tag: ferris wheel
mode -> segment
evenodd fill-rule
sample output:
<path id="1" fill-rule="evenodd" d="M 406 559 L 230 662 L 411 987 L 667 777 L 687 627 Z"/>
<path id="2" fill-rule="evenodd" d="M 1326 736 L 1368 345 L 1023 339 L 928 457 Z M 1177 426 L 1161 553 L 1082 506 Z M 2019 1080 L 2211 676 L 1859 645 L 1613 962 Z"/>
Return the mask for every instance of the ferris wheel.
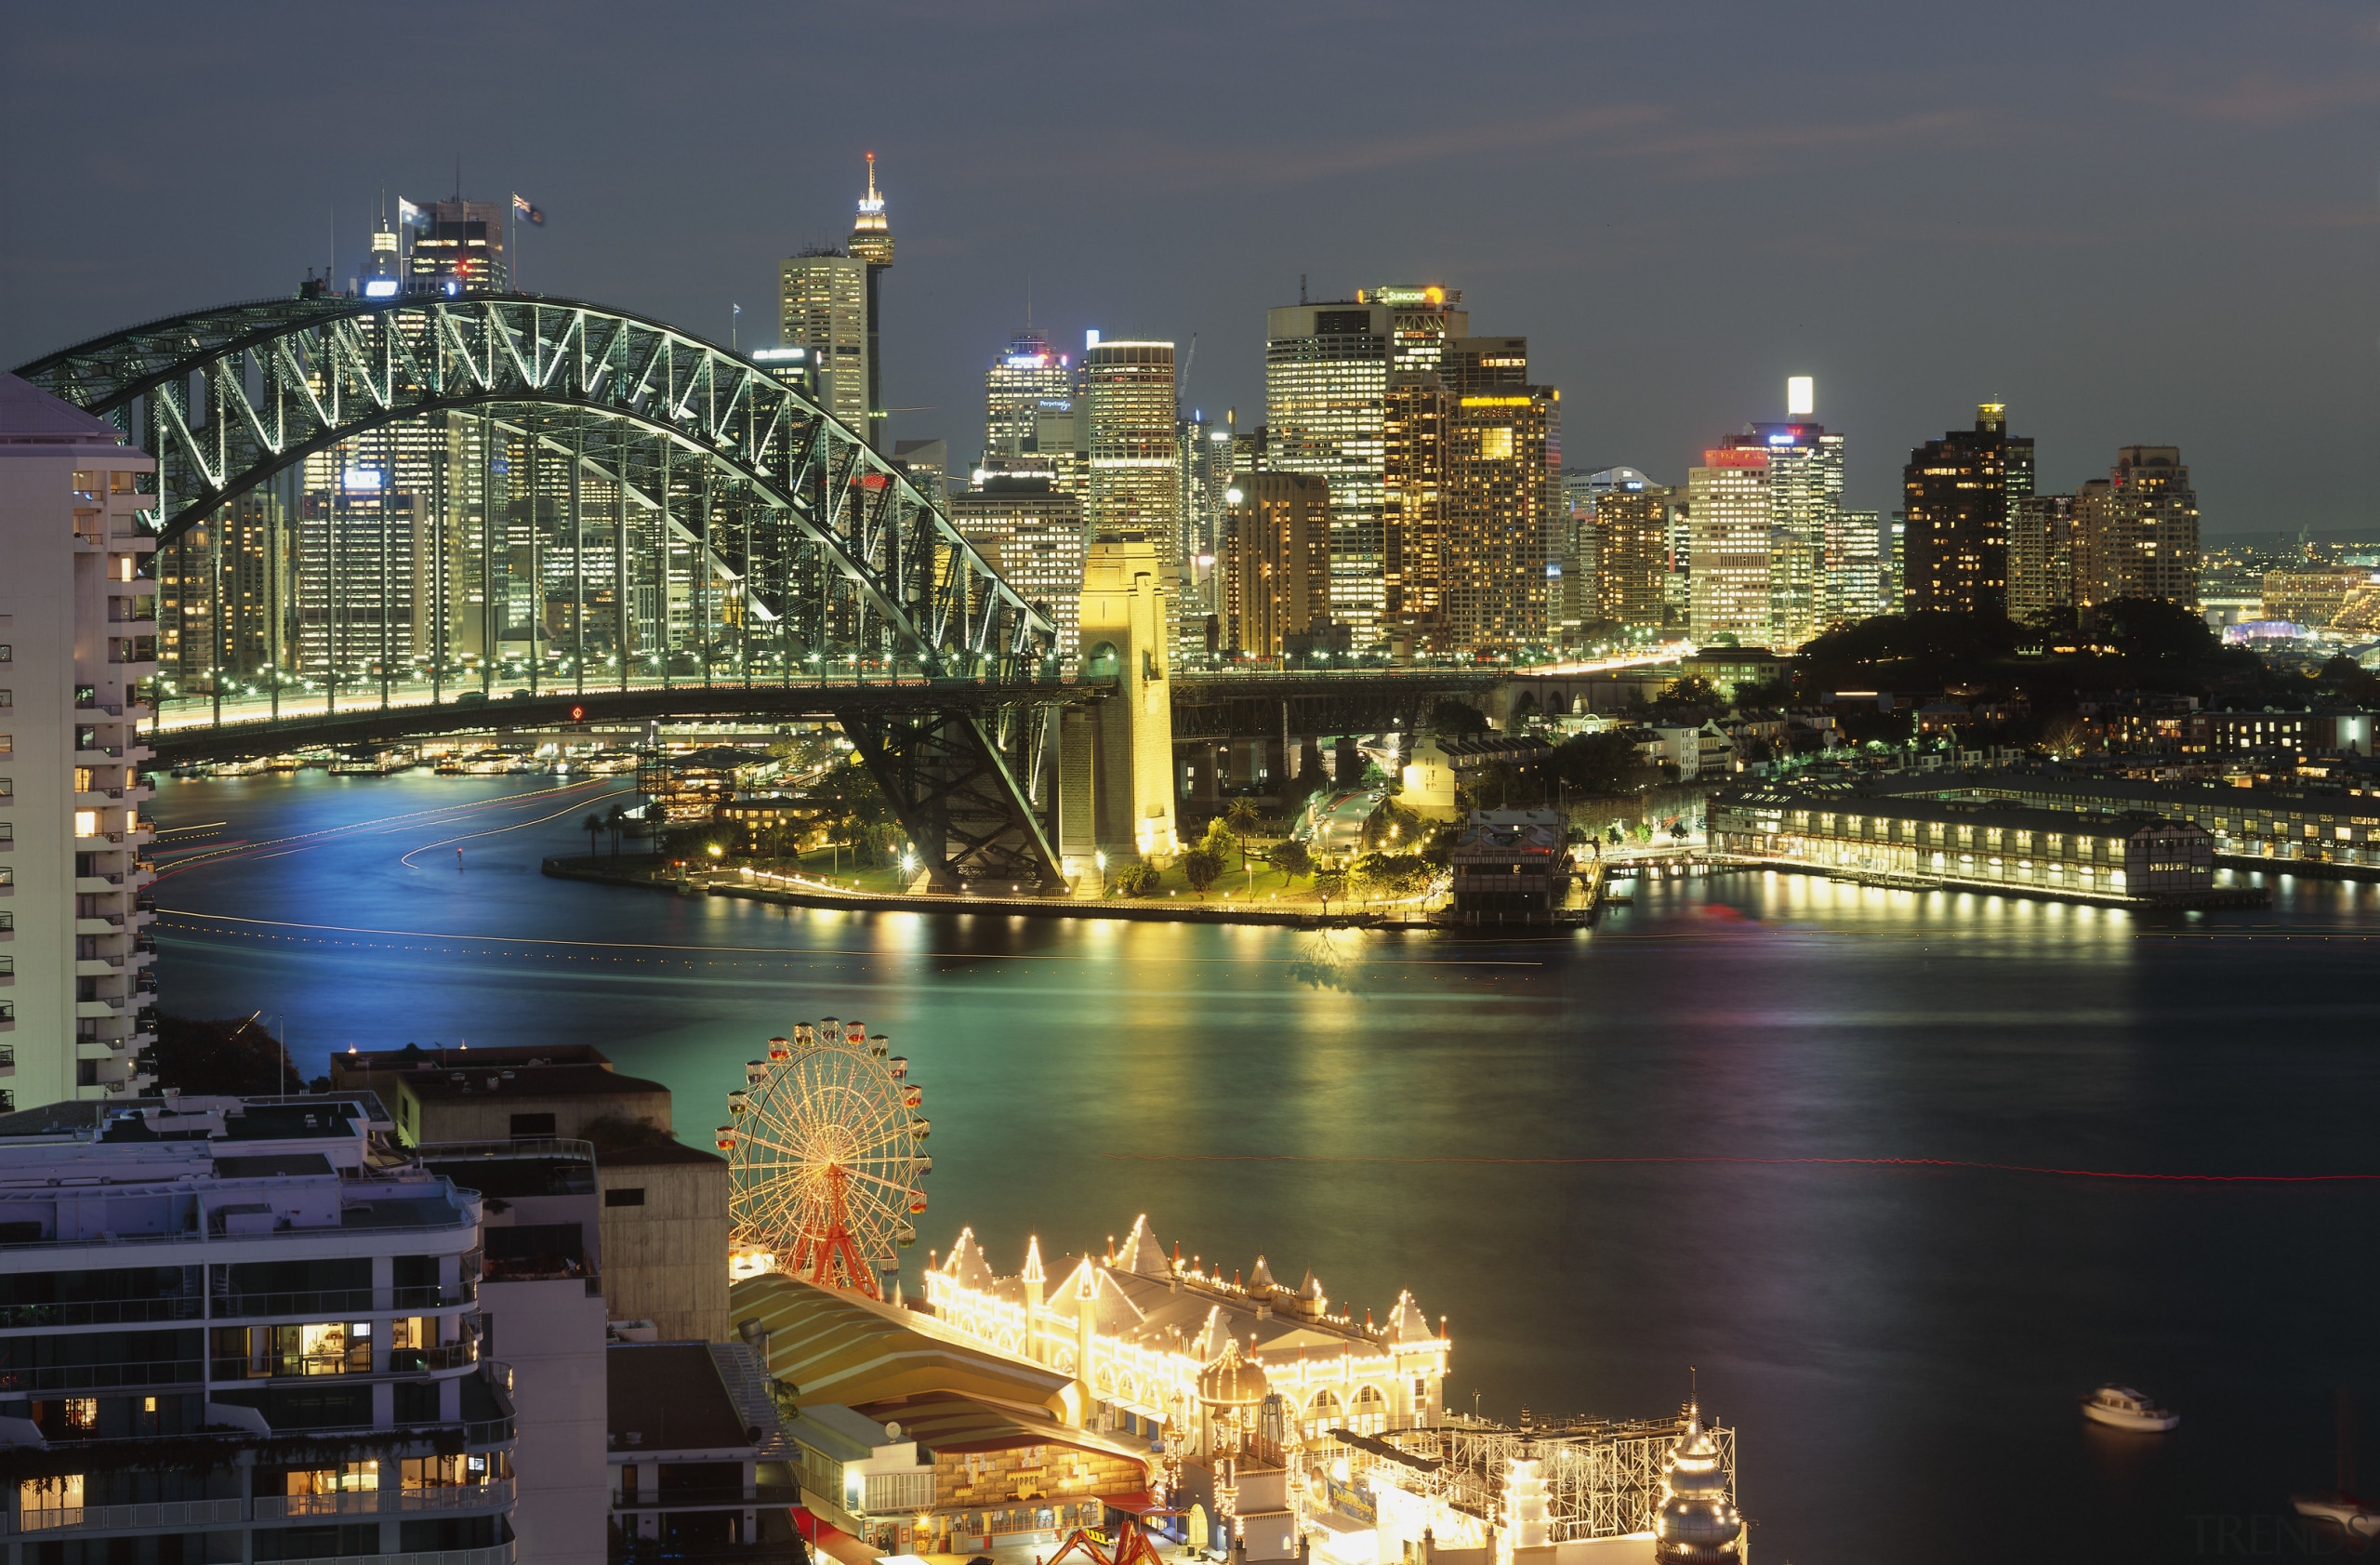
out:
<path id="1" fill-rule="evenodd" d="M 816 1025 L 797 1023 L 791 1039 L 771 1038 L 766 1059 L 748 1063 L 746 1088 L 729 1094 L 732 1122 L 720 1128 L 717 1145 L 729 1158 L 733 1241 L 756 1269 L 774 1269 L 824 1286 L 884 1297 L 881 1276 L 898 1269 L 897 1251 L 915 1242 L 913 1217 L 927 1206 L 921 1181 L 932 1164 L 921 1148 L 931 1126 L 919 1113 L 923 1089 L 907 1080 L 907 1060 L 889 1055 L 884 1036 L 868 1037 L 862 1023 L 826 1018 Z"/>

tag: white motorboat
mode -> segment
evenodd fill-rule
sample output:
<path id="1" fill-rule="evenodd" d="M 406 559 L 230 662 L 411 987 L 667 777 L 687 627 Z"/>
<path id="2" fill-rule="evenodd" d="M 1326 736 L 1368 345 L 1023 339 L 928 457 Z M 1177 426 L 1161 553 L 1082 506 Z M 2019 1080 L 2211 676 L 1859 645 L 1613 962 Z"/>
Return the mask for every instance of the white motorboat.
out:
<path id="1" fill-rule="evenodd" d="M 2380 1509 L 2342 1491 L 2335 1492 L 2294 1495 L 2291 1502 L 2293 1508 L 2299 1516 L 2334 1524 L 2348 1534 L 2365 1540 L 2380 1538 Z"/>
<path id="2" fill-rule="evenodd" d="M 2141 1432 L 2163 1432 L 2178 1426 L 2179 1414 L 2155 1405 L 2146 1395 L 2131 1387 L 2110 1383 L 2103 1386 L 2080 1399 L 2084 1417 L 2112 1427 Z"/>

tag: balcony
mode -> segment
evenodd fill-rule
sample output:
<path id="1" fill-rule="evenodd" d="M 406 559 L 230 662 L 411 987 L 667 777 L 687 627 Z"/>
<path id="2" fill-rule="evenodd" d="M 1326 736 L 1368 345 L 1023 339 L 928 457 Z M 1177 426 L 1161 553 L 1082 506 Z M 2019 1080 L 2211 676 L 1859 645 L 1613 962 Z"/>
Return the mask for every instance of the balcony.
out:
<path id="1" fill-rule="evenodd" d="M 192 1359 L 67 1365 L 32 1366 L 0 1369 L 0 1396 L 16 1396 L 33 1392 L 139 1388 L 198 1384 L 204 1380 L 204 1361 Z"/>
<path id="2" fill-rule="evenodd" d="M 778 1506 L 803 1504 L 801 1486 L 759 1483 L 737 1486 L 693 1487 L 655 1490 L 619 1491 L 613 1495 L 615 1511 L 674 1511 L 753 1506 Z"/>
<path id="3" fill-rule="evenodd" d="M 350 1492 L 258 1497 L 253 1504 L 256 1521 L 306 1518 L 375 1516 L 509 1509 L 514 1503 L 514 1482 L 509 1479 L 485 1483 L 422 1489 L 390 1489 Z"/>
<path id="4" fill-rule="evenodd" d="M 476 1301 L 476 1286 L 469 1281 L 450 1286 L 434 1285 L 384 1289 L 335 1290 L 272 1293 L 225 1293 L 215 1296 L 211 1314 L 218 1319 L 288 1316 L 324 1319 L 375 1313 L 414 1311 L 435 1312 L 463 1307 Z"/>
<path id="5" fill-rule="evenodd" d="M 125 1530 L 160 1528 L 193 1528 L 244 1521 L 245 1503 L 237 1498 L 22 1511 L 12 1518 L 12 1531 L 21 1534 L 45 1534 L 64 1531 Z"/>
<path id="6" fill-rule="evenodd" d="M 405 1553 L 375 1554 L 365 1557 L 376 1565 L 511 1565 L 514 1558 L 513 1545 L 509 1543 L 479 1549 Z M 278 1565 L 358 1565 L 358 1556 L 323 1557 L 281 1561 Z"/>

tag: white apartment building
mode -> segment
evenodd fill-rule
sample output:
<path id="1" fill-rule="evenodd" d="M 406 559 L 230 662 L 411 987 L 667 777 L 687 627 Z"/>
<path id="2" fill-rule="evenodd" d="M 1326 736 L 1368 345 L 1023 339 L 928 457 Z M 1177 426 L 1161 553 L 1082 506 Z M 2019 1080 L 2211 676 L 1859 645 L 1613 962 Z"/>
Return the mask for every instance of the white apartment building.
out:
<path id="1" fill-rule="evenodd" d="M 15 1559 L 435 1559 L 442 1565 L 512 1565 L 516 1424 L 506 1368 L 483 1359 L 480 1297 L 483 1197 L 402 1158 L 377 1100 L 369 1094 L 303 1098 L 169 1097 L 55 1103 L 0 1118 L 0 1354 L 12 1368 L 0 1391 L 0 1442 L 13 1468 L 0 1493 Z M 600 1499 L 601 1446 L 579 1464 Z M 520 1558 L 563 1558 L 523 1538 Z"/>
<path id="2" fill-rule="evenodd" d="M 155 543 L 139 515 L 154 505 L 155 463 L 109 424 L 12 376 L 0 375 L 0 1094 L 7 1107 L 138 1091 L 147 1081 L 138 1058 L 153 1038 L 145 844 L 152 839 L 139 768 L 151 752 L 140 742 L 155 661 L 155 583 L 148 572 Z"/>

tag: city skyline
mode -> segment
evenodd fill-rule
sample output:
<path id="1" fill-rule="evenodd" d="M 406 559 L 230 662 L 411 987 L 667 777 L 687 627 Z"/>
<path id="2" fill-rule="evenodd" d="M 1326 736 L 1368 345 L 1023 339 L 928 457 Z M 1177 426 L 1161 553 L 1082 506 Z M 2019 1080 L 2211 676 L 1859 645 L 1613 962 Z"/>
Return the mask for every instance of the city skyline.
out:
<path id="1" fill-rule="evenodd" d="M 552 216 L 511 257 L 526 287 L 632 308 L 723 338 L 734 304 L 764 322 L 778 263 L 806 242 L 840 243 L 872 150 L 905 248 L 884 283 L 885 400 L 897 435 L 974 446 L 982 363 L 1025 317 L 1070 346 L 1086 328 L 1203 344 L 1184 403 L 1249 418 L 1261 401 L 1263 310 L 1348 294 L 1382 276 L 1440 278 L 1532 343 L 1536 377 L 1566 391 L 1566 456 L 1575 465 L 1627 463 L 1675 485 L 1715 431 L 1776 415 L 1779 378 L 1815 374 L 1818 419 L 1853 436 L 1845 504 L 1889 511 L 1900 457 L 1981 400 L 2002 401 L 2041 441 L 2044 490 L 2071 490 L 2122 445 L 2175 444 L 2193 453 L 2209 537 L 2366 524 L 2364 486 L 2322 458 L 2371 418 L 2360 265 L 2373 221 L 2367 177 L 2334 153 L 2338 118 L 2373 100 L 2369 31 L 2345 8 L 2308 8 L 2256 30 L 2202 13 L 2146 44 L 2100 19 L 2027 12 L 1916 96 L 1894 68 L 1937 50 L 1949 22 L 1917 19 L 1876 43 L 1839 11 L 1773 41 L 1795 68 L 1764 74 L 1755 49 L 1711 19 L 1488 19 L 1440 69 L 1454 88 L 1509 66 L 1514 90 L 1473 102 L 1526 101 L 1563 60 L 1596 59 L 1625 86 L 1558 110 L 1450 113 L 1435 131 L 1330 90 L 1309 105 L 1273 104 L 1274 66 L 1218 85 L 1210 145 L 1134 132 L 1088 152 L 1051 140 L 1074 114 L 990 89 L 1001 63 L 1063 46 L 1053 68 L 1080 67 L 1092 107 L 1122 102 L 1112 67 L 1153 48 L 1187 70 L 1218 42 L 1157 28 L 1094 27 L 1069 43 L 1051 17 L 987 28 L 959 13 L 915 13 L 905 80 L 940 85 L 948 101 L 904 122 L 838 112 L 814 137 L 774 109 L 715 109 L 708 128 L 760 153 L 711 168 L 696 131 L 564 141 L 537 127 L 552 88 L 538 81 L 478 116 L 460 153 L 465 195 L 497 202 L 517 188 Z M 0 239 L 11 302 L 0 308 L 0 356 L 16 363 L 127 320 L 293 287 L 337 239 L 339 277 L 358 269 L 382 189 L 425 201 L 455 189 L 456 137 L 422 138 L 449 90 L 430 83 L 424 114 L 296 157 L 270 189 L 229 191 L 137 105 L 74 131 L 36 69 L 16 83 L 16 144 L 47 153 L 18 167 Z M 210 37 L 159 11 L 160 46 L 311 65 L 352 50 L 361 35 L 341 20 L 287 40 L 251 28 Z M 660 68 L 728 46 L 766 62 L 794 40 L 755 14 L 726 13 L 654 45 Z M 1023 152 L 1064 170 L 1064 196 L 1020 203 L 991 167 Z M 62 269 L 30 212 L 53 213 L 95 243 L 102 259 Z M 1951 163 L 1989 169 L 1990 220 L 1932 186 Z M 33 23 L 25 60 L 61 59 L 84 24 L 53 17 Z M 235 204 L 250 219 L 161 263 L 153 234 L 202 231 Z M 952 122 L 993 113 L 1013 137 L 955 137 Z M 668 222 L 637 217 L 654 188 L 670 190 Z M 1792 301 L 1749 315 L 1712 307 L 1727 298 Z M 1389 51 L 1394 18 L 1346 43 Z M 2003 73 L 2038 73 L 2010 114 Z M 1805 189 L 1788 208 L 1772 192 L 1787 167 Z M 1298 36 L 1331 33 L 1320 16 L 1289 24 Z M 1670 71 L 1689 48 L 1707 73 Z M 496 42 L 531 25 L 496 18 Z"/>

